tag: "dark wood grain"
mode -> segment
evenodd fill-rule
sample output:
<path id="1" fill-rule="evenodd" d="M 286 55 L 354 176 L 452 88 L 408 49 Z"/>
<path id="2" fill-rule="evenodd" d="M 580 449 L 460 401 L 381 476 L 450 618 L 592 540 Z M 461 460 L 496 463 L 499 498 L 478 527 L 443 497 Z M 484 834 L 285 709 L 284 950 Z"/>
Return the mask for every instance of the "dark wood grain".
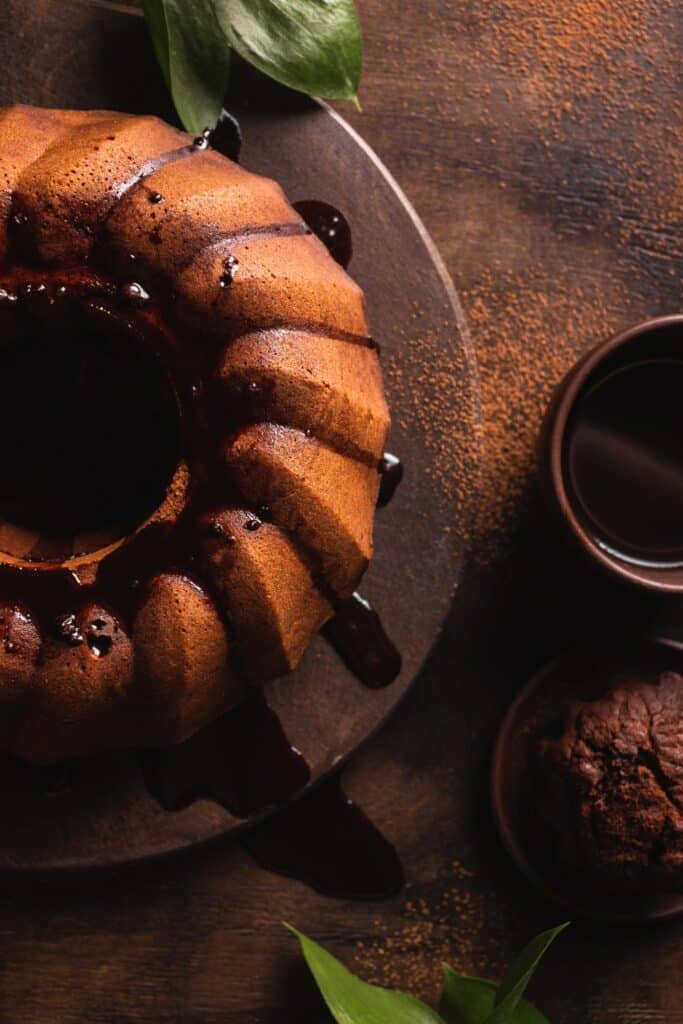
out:
<path id="1" fill-rule="evenodd" d="M 399 178 L 438 243 L 465 302 L 479 354 L 489 433 L 489 491 L 476 544 L 487 547 L 485 564 L 473 565 L 442 640 L 413 692 L 391 722 L 346 772 L 346 786 L 400 850 L 410 882 L 406 895 L 382 905 L 335 902 L 255 868 L 239 848 L 228 843 L 155 865 L 108 874 L 3 882 L 1 1018 L 42 1024 L 110 1021 L 270 1024 L 323 1020 L 314 992 L 280 923 L 288 919 L 326 943 L 366 975 L 434 998 L 443 958 L 474 973 L 495 973 L 532 931 L 558 919 L 558 911 L 535 896 L 501 851 L 489 817 L 487 777 L 491 746 L 503 711 L 520 685 L 537 667 L 605 617 L 618 634 L 664 618 L 672 631 L 681 612 L 657 602 L 643 606 L 591 576 L 570 558 L 562 564 L 534 494 L 532 440 L 561 356 L 566 365 L 601 332 L 680 307 L 680 151 L 673 143 L 681 128 L 679 88 L 680 9 L 666 0 L 647 0 L 628 7 L 634 40 L 628 53 L 606 46 L 590 89 L 571 62 L 545 69 L 502 46 L 496 30 L 513 16 L 523 24 L 527 5 L 507 0 L 419 0 L 360 0 L 367 46 L 362 115 L 348 115 Z M 576 925 L 550 955 L 532 991 L 553 1024 L 678 1024 L 683 1020 L 683 925 L 676 921 L 649 929 Z M 134 110 L 160 90 L 143 59 L 144 40 L 134 23 L 75 43 L 55 68 L 41 58 L 56 21 L 68 18 L 65 4 L 9 2 L 0 27 L 6 86 L 17 96 L 32 82 L 58 96 L 61 77 L 124 84 Z M 660 136 L 673 144 L 653 154 L 652 139 Z M 519 381 L 520 353 L 527 355 L 528 378 Z M 500 341 L 516 334 L 518 343 L 503 350 Z M 635 189 L 636 170 L 648 187 Z"/>

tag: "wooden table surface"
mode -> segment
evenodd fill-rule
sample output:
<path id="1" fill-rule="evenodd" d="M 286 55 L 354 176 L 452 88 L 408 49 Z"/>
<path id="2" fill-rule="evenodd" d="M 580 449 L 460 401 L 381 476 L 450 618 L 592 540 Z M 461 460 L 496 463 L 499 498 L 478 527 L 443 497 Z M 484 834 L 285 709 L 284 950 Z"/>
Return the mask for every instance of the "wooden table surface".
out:
<path id="1" fill-rule="evenodd" d="M 239 846 L 224 842 L 185 856 L 114 873 L 0 880 L 0 1021 L 34 1024 L 117 1022 L 268 1024 L 324 1021 L 319 1000 L 281 923 L 285 919 L 322 941 L 365 976 L 435 999 L 442 962 L 493 977 L 530 935 L 562 914 L 536 898 L 502 853 L 491 824 L 487 796 L 488 760 L 497 725 L 516 688 L 541 661 L 593 628 L 612 636 L 657 617 L 675 621 L 678 609 L 657 604 L 644 606 L 561 555 L 545 528 L 534 485 L 533 444 L 548 393 L 573 358 L 613 328 L 680 307 L 682 258 L 680 56 L 682 12 L 674 0 L 575 0 L 418 0 L 360 0 L 367 45 L 362 114 L 343 110 L 397 176 L 440 247 L 462 298 L 480 360 L 487 431 L 487 476 L 469 573 L 442 639 L 415 689 L 390 723 L 345 773 L 346 787 L 400 851 L 409 883 L 403 895 L 385 903 L 367 904 L 333 900 L 257 868 Z M 548 958 L 533 986 L 533 996 L 554 1024 L 680 1024 L 683 1020 L 683 920 L 648 928 L 576 924 Z M 23 67 L 39 65 L 52 18 L 67 16 L 64 6 L 44 0 L 25 21 L 23 0 L 5 0 L 0 37 L 11 33 L 17 66 L 3 70 L 20 83 Z M 78 51 L 84 74 L 126 75 L 124 35 Z M 44 67 L 48 82 L 65 68 Z M 129 32 L 144 31 L 136 18 Z"/>

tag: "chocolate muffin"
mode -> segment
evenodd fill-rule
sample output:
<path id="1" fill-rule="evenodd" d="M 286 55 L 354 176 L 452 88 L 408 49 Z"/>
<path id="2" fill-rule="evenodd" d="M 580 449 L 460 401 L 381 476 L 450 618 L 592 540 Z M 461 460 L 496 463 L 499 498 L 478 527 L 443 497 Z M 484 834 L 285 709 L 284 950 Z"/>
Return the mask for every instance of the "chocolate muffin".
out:
<path id="1" fill-rule="evenodd" d="M 538 748 L 541 813 L 556 835 L 558 858 L 575 875 L 585 876 L 609 892 L 683 892 L 683 676 L 675 672 L 663 672 L 655 683 L 642 682 L 617 686 L 595 701 L 575 701 L 569 708 L 559 738 L 541 740 Z"/>

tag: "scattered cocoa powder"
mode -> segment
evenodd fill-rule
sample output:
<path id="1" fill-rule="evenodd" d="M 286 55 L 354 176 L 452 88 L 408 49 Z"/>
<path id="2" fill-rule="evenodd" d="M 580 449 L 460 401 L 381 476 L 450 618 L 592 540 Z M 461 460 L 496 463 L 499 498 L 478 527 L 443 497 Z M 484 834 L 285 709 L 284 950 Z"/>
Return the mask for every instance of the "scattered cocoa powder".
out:
<path id="1" fill-rule="evenodd" d="M 627 323 L 680 308 L 683 255 L 683 92 L 680 87 L 680 17 L 674 0 L 578 0 L 572 4 L 549 0 L 473 0 L 466 4 L 425 3 L 418 32 L 400 0 L 367 4 L 369 53 L 363 95 L 366 113 L 354 123 L 382 149 L 384 133 L 402 131 L 401 146 L 384 143 L 389 162 L 434 235 L 458 288 L 478 360 L 481 384 L 484 454 L 481 499 L 470 541 L 474 556 L 490 562 L 508 542 L 530 499 L 535 473 L 535 443 L 550 393 L 579 355 Z M 515 927 L 503 892 L 492 891 L 479 875 L 468 877 L 453 863 L 417 897 L 406 899 L 399 921 L 378 916 L 375 939 L 358 943 L 355 966 L 368 980 L 409 991 L 435 1005 L 440 987 L 440 961 L 462 971 L 496 978 L 516 949 L 500 949 L 493 936 L 509 938 Z M 425 432 L 442 414 L 452 368 L 447 363 L 430 370 L 428 384 L 417 374 L 420 391 L 408 399 L 409 421 Z M 472 472 L 474 458 L 459 463 L 447 444 L 459 431 L 453 424 L 433 442 L 440 461 L 432 476 L 441 485 L 441 474 Z M 424 362 L 405 347 L 398 363 L 387 348 L 383 364 L 390 388 Z M 434 365 L 434 342 L 421 336 L 417 319 L 416 340 Z"/>
<path id="2" fill-rule="evenodd" d="M 683 126 L 683 97 L 679 74 L 680 59 L 674 0 L 637 0 L 626 6 L 607 0 L 581 0 L 567 5 L 551 0 L 496 0 L 495 5 L 474 3 L 462 14 L 449 12 L 454 47 L 435 46 L 435 67 L 424 70 L 423 91 L 438 81 L 433 117 L 443 134 L 450 120 L 462 143 L 459 185 L 464 234 L 440 240 L 461 293 L 480 368 L 485 442 L 482 497 L 473 537 L 474 554 L 489 561 L 517 522 L 532 483 L 536 437 L 550 393 L 578 356 L 627 322 L 679 308 L 681 293 L 677 285 L 683 265 L 683 151 L 674 126 Z M 485 199 L 478 210 L 477 198 L 494 184 L 506 192 L 506 203 Z M 436 147 L 435 158 L 443 161 L 447 154 Z"/>
<path id="3" fill-rule="evenodd" d="M 518 518 L 535 472 L 535 449 L 544 410 L 555 387 L 581 353 L 607 335 L 617 324 L 619 313 L 607 306 L 604 287 L 600 282 L 580 286 L 569 274 L 549 291 L 544 268 L 531 266 L 518 273 L 498 268 L 483 271 L 478 285 L 463 296 L 473 336 L 477 339 L 485 436 L 483 490 L 476 521 L 476 552 L 482 559 L 494 554 L 511 523 Z"/>
<path id="4" fill-rule="evenodd" d="M 413 138 L 431 142 L 419 160 L 409 151 L 400 177 L 431 226 L 458 286 L 480 369 L 485 443 L 485 464 L 480 508 L 471 540 L 475 555 L 489 561 L 517 523 L 533 478 L 535 440 L 550 392 L 578 356 L 607 335 L 635 320 L 680 308 L 680 276 L 683 265 L 683 152 L 675 126 L 683 126 L 683 101 L 675 0 L 637 0 L 625 6 L 610 0 L 578 0 L 573 5 L 550 0 L 498 0 L 492 5 L 476 0 L 465 7 L 426 5 L 424 30 L 407 56 L 399 0 L 390 0 L 369 39 L 381 39 L 381 52 L 371 53 L 366 88 L 369 107 L 387 100 L 386 81 L 399 74 L 404 87 L 400 101 L 389 95 L 412 119 L 426 118 L 431 130 L 417 128 Z M 476 430 L 466 409 L 464 425 L 473 431 L 470 445 L 454 427 L 433 439 L 439 465 L 431 471 L 448 494 L 447 476 L 473 472 Z M 418 393 L 411 397 L 411 419 L 419 431 L 429 431 L 444 412 L 449 393 L 447 375 L 457 371 L 446 362 L 434 369 L 427 383 L 417 374 Z M 422 360 L 402 350 L 403 367 L 394 365 L 388 351 L 384 368 L 390 383 Z M 455 457 L 447 438 L 472 449 Z M 386 16 L 395 13 L 396 30 L 386 32 Z M 430 339 L 420 339 L 430 362 Z"/>
<path id="5" fill-rule="evenodd" d="M 439 502 L 445 530 L 456 522 L 462 538 L 469 537 L 469 524 L 477 494 L 482 432 L 476 381 L 476 369 L 473 349 L 465 341 L 449 307 L 444 310 L 447 326 L 455 341 L 450 351 L 444 344 L 444 335 L 420 328 L 421 308 L 416 301 L 414 319 L 418 346 L 411 337 L 399 350 L 387 347 L 383 354 L 382 366 L 393 407 L 401 410 L 397 417 L 397 425 L 402 431 L 421 437 L 430 458 L 420 468 L 432 488 L 435 500 Z"/>
<path id="6" fill-rule="evenodd" d="M 500 932 L 500 909 L 493 893 L 475 879 L 474 873 L 457 860 L 448 866 L 442 894 L 435 900 L 422 897 L 406 897 L 400 926 L 389 929 L 385 918 L 380 917 L 373 923 L 377 937 L 371 941 L 358 941 L 352 966 L 367 981 L 387 987 L 401 989 L 433 1005 L 437 1005 L 442 985 L 442 964 L 446 963 L 458 972 L 495 979 L 502 974 L 510 951 L 504 951 L 492 936 Z"/>
<path id="7" fill-rule="evenodd" d="M 502 74 L 509 78 L 507 95 L 522 103 L 528 124 L 536 127 L 545 146 L 563 161 L 567 159 L 567 145 L 572 133 L 565 122 L 571 119 L 581 126 L 585 142 L 594 144 L 594 160 L 604 164 L 610 212 L 620 217 L 621 243 L 638 243 L 637 230 L 645 224 L 650 228 L 650 243 L 660 252 L 659 242 L 681 253 L 681 233 L 673 229 L 683 223 L 683 164 L 679 138 L 670 126 L 683 123 L 683 90 L 679 87 L 680 39 L 667 25 L 667 17 L 675 12 L 674 0 L 636 0 L 626 6 L 609 0 L 579 0 L 569 5 L 547 0 L 497 0 L 495 17 L 489 19 L 478 42 L 482 52 L 477 55 L 495 68 L 494 81 Z M 666 229 L 665 239 L 656 239 L 656 228 Z M 490 120 L 491 129 L 499 122 L 499 114 Z M 487 104 L 483 104 L 483 121 L 487 122 Z"/>

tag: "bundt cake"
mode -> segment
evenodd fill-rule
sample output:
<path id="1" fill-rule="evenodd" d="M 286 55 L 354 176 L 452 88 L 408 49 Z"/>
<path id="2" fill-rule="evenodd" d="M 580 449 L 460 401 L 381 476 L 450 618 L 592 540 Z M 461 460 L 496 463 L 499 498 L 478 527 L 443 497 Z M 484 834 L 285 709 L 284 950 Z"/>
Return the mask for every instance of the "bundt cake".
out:
<path id="1" fill-rule="evenodd" d="M 371 557 L 373 518 L 389 421 L 375 347 L 368 334 L 362 293 L 289 204 L 278 184 L 248 172 L 210 148 L 206 136 L 195 140 L 154 117 L 97 111 L 77 112 L 14 106 L 0 112 L 0 586 L 0 746 L 22 758 L 42 764 L 109 748 L 176 743 L 240 701 L 250 688 L 293 669 L 313 636 L 355 588 Z"/>

